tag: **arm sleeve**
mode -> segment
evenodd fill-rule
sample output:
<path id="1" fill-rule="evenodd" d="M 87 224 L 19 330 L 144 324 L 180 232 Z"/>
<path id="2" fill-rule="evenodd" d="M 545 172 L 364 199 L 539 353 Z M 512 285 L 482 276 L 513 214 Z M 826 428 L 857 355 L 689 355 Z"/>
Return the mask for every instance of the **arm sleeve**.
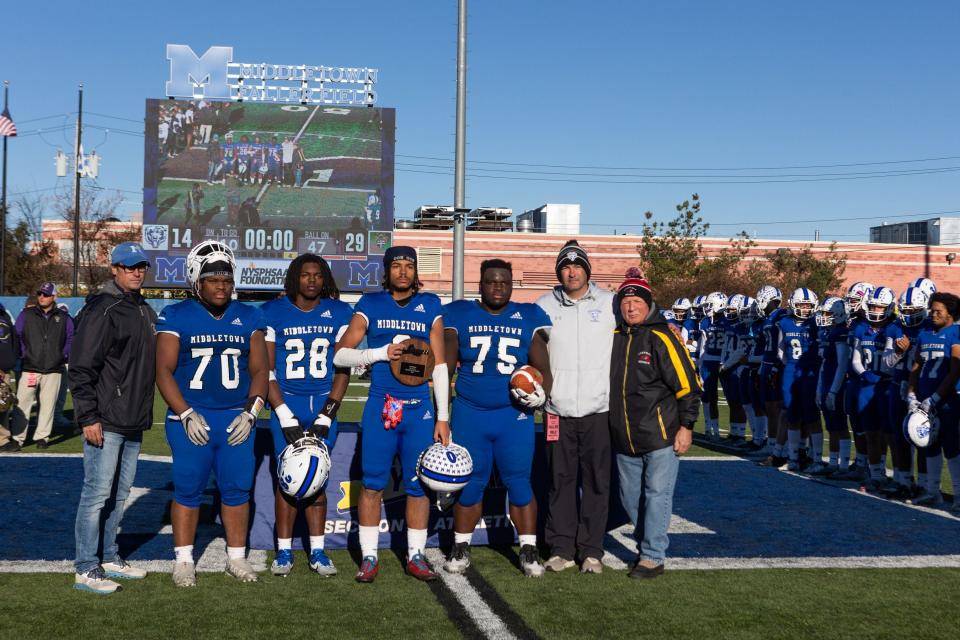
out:
<path id="1" fill-rule="evenodd" d="M 673 393 L 677 401 L 679 421 L 681 426 L 692 427 L 698 418 L 702 389 L 700 381 L 687 351 L 671 331 L 652 330 L 651 344 L 655 346 L 658 356 L 658 363 L 662 380 Z"/>
<path id="2" fill-rule="evenodd" d="M 835 394 L 839 392 L 844 380 L 850 360 L 850 346 L 845 342 L 841 341 L 836 343 L 835 347 L 837 355 L 837 368 L 830 388 L 830 392 Z"/>
<path id="3" fill-rule="evenodd" d="M 71 348 L 74 338 L 75 325 L 73 319 L 67 314 L 65 314 L 66 318 L 66 323 L 65 340 L 63 348 L 63 356 L 65 361 L 68 361 L 71 352 Z"/>
<path id="4" fill-rule="evenodd" d="M 81 328 L 74 337 L 69 360 L 68 383 L 72 395 L 77 424 L 82 427 L 101 422 L 97 403 L 96 387 L 104 365 L 105 357 L 109 350 L 114 333 L 110 328 L 109 317 L 99 308 L 86 310 Z"/>
<path id="5" fill-rule="evenodd" d="M 28 310 L 24 309 L 17 317 L 15 324 L 15 329 L 16 337 L 21 357 L 26 353 L 26 346 L 23 339 L 25 327 L 25 314 Z"/>
<path id="6" fill-rule="evenodd" d="M 785 363 L 786 354 L 784 336 L 782 332 L 777 328 L 777 338 L 776 345 L 777 361 L 781 363 Z"/>
<path id="7" fill-rule="evenodd" d="M 859 340 L 855 339 L 852 346 L 852 352 L 850 361 L 852 370 L 858 377 L 863 375 L 866 370 L 863 364 L 861 354 L 858 347 L 859 345 Z"/>
<path id="8" fill-rule="evenodd" d="M 883 356 L 883 364 L 885 368 L 891 370 L 895 368 L 907 354 L 910 351 L 898 354 L 896 350 L 895 341 L 893 337 L 887 338 Z"/>

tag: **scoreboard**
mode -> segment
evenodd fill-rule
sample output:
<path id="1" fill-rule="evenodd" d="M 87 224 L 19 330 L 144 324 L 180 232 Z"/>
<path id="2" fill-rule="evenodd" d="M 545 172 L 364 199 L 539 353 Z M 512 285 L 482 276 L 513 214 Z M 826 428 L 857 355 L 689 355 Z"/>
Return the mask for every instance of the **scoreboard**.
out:
<path id="1" fill-rule="evenodd" d="M 289 261 L 302 253 L 313 253 L 327 258 L 341 291 L 377 290 L 382 276 L 382 256 L 392 242 L 393 214 L 395 110 L 370 107 L 346 108 L 319 105 L 261 104 L 150 99 L 146 104 L 143 245 L 154 262 L 145 287 L 186 287 L 185 259 L 193 245 L 212 238 L 232 247 L 238 261 L 237 288 L 244 290 L 280 290 Z"/>

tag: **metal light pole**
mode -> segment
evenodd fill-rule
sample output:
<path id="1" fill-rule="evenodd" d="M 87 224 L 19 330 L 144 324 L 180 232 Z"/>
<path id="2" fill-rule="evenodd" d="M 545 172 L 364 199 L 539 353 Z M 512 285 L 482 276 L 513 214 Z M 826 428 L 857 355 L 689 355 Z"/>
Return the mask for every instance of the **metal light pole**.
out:
<path id="1" fill-rule="evenodd" d="M 8 136 L 3 136 L 3 149 L 2 194 L 2 201 L 0 201 L 0 295 L 4 295 L 5 287 L 5 253 L 7 218 L 7 150 Z M 4 80 L 4 109 L 8 109 L 8 88 L 9 82 Z"/>
<path id="2" fill-rule="evenodd" d="M 456 119 L 455 178 L 454 193 L 454 209 L 464 209 L 465 191 L 464 187 L 465 179 L 466 92 L 466 51 L 467 29 L 467 0 L 458 0 L 457 76 Z M 464 297 L 464 252 L 465 214 L 455 211 L 454 218 L 452 296 L 455 301 Z"/>
<path id="3" fill-rule="evenodd" d="M 80 244 L 80 196 L 81 188 L 80 184 L 82 164 L 81 149 L 82 125 L 83 83 L 79 84 L 78 110 L 76 126 L 74 161 L 75 165 L 74 200 L 74 228 L 73 233 L 74 255 L 72 292 L 74 297 L 79 296 L 79 266 Z"/>

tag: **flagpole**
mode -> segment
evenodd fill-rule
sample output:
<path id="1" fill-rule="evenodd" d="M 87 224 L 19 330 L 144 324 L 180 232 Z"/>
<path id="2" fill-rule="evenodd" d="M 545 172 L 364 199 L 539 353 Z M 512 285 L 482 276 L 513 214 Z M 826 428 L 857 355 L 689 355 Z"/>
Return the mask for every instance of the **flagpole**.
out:
<path id="1" fill-rule="evenodd" d="M 83 89 L 82 81 L 79 85 L 78 111 L 76 124 L 75 151 L 74 161 L 75 165 L 74 200 L 74 255 L 72 292 L 74 297 L 79 296 L 79 282 L 80 230 L 80 184 L 82 164 L 81 153 L 82 119 Z"/>
<path id="2" fill-rule="evenodd" d="M 3 136 L 3 160 L 2 183 L 2 200 L 0 200 L 0 295 L 4 295 L 5 289 L 5 246 L 7 223 L 6 224 L 7 204 L 7 150 L 8 136 Z M 4 80 L 4 109 L 8 109 L 8 89 L 9 81 Z"/>

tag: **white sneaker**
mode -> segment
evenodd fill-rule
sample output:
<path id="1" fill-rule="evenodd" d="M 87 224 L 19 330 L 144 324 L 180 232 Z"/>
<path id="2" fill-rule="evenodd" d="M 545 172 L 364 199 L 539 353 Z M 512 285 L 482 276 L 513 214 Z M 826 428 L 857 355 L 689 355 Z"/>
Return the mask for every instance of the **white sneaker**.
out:
<path id="1" fill-rule="evenodd" d="M 102 595 L 107 595 L 122 590 L 122 586 L 117 582 L 107 579 L 103 569 L 99 566 L 85 574 L 75 573 L 75 581 L 74 588 L 80 590 L 86 591 Z"/>
<path id="2" fill-rule="evenodd" d="M 236 558 L 234 559 L 229 559 L 225 570 L 227 574 L 243 582 L 256 582 L 258 579 L 258 575 L 246 558 Z"/>
<path id="3" fill-rule="evenodd" d="M 600 560 L 588 557 L 583 562 L 580 569 L 581 573 L 585 573 L 598 574 L 602 573 L 603 566 Z"/>
<path id="4" fill-rule="evenodd" d="M 520 550 L 519 554 L 521 567 L 524 573 L 528 577 L 533 577 L 538 578 L 542 576 L 545 570 L 544 565 L 540 563 L 538 551 L 534 545 L 523 545 Z M 573 565 L 573 561 L 569 562 Z"/>
<path id="5" fill-rule="evenodd" d="M 147 574 L 146 570 L 131 565 L 121 558 L 117 558 L 117 562 L 106 562 L 102 564 L 106 576 L 111 578 L 134 579 L 141 579 L 145 578 Z"/>
<path id="6" fill-rule="evenodd" d="M 191 562 L 177 562 L 174 567 L 172 577 L 175 586 L 180 587 L 192 587 L 196 586 L 196 572 L 195 563 Z"/>
<path id="7" fill-rule="evenodd" d="M 471 563 L 471 556 L 469 543 L 459 543 L 455 544 L 450 556 L 445 562 L 443 566 L 444 570 L 449 573 L 458 574 L 464 573 Z"/>
<path id="8" fill-rule="evenodd" d="M 560 572 L 575 566 L 575 562 L 573 560 L 569 560 L 556 555 L 554 555 L 546 561 L 543 565 L 548 571 L 556 572 Z"/>

